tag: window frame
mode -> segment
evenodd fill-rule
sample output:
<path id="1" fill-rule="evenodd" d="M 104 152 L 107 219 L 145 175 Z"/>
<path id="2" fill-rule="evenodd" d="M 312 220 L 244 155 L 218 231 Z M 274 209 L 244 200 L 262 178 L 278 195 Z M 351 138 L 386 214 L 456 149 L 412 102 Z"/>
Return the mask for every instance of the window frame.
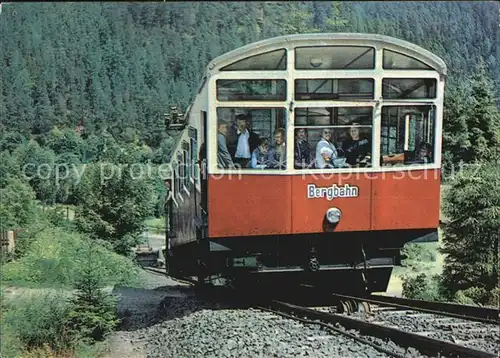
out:
<path id="1" fill-rule="evenodd" d="M 410 70 L 415 71 L 424 71 L 428 72 L 430 71 L 437 72 L 433 67 L 423 61 L 420 60 L 408 54 L 403 53 L 399 51 L 393 50 L 395 49 L 384 47 L 386 48 L 382 48 L 382 52 L 381 65 L 382 70 L 397 71 L 406 71 Z M 392 68 L 386 67 L 384 63 L 386 54 L 385 55 L 385 51 L 389 51 L 412 59 L 423 64 L 424 65 L 428 67 L 429 68 L 416 68 L 412 67 L 404 68 Z"/>
<path id="2" fill-rule="evenodd" d="M 302 105 L 296 108 L 349 108 L 371 108 L 371 125 L 363 124 L 356 125 L 357 128 L 371 128 L 370 136 L 370 155 L 371 159 L 369 167 L 365 167 L 335 168 L 294 168 L 294 170 L 300 173 L 310 171 L 314 173 L 321 172 L 336 172 L 348 170 L 352 171 L 355 170 L 364 170 L 374 168 L 374 157 L 375 135 L 375 119 L 376 107 L 372 104 L 364 102 L 358 102 L 365 105 L 352 106 L 348 106 L 338 102 L 339 105 L 332 105 L 328 107 L 311 106 L 307 107 Z M 295 110 L 294 117 L 294 123 L 293 128 L 294 136 L 297 129 L 302 129 L 313 130 L 329 128 L 332 129 L 332 133 L 335 129 L 343 129 L 347 130 L 354 126 L 351 124 L 336 124 L 314 125 L 295 125 L 296 114 Z M 315 152 L 315 148 L 311 147 L 310 150 Z M 295 151 L 295 143 L 294 141 L 293 151 Z"/>
<path id="3" fill-rule="evenodd" d="M 352 78 L 326 78 L 322 79 L 314 78 L 294 78 L 294 101 L 318 101 L 325 100 L 344 101 L 348 102 L 353 101 L 370 101 L 374 100 L 375 96 L 375 80 L 372 76 L 371 78 L 354 77 Z M 325 84 L 327 80 L 332 82 L 332 92 L 327 94 L 338 97 L 336 98 L 312 99 L 297 98 L 297 81 L 310 81 L 312 80 L 323 80 Z M 360 80 L 371 81 L 372 92 L 371 93 L 371 98 L 339 98 L 340 93 L 338 90 L 339 85 L 338 81 L 348 81 L 350 80 Z M 337 81 L 337 92 L 335 92 L 335 82 L 333 81 Z M 324 85 L 322 84 L 318 89 Z M 314 92 L 307 92 L 311 94 Z"/>
<path id="4" fill-rule="evenodd" d="M 375 46 L 371 45 L 344 45 L 340 44 L 336 45 L 321 45 L 313 46 L 315 45 L 303 46 L 295 46 L 293 50 L 294 62 L 293 70 L 298 71 L 374 71 L 377 67 L 377 60 L 376 56 L 377 50 Z M 331 48 L 329 47 L 352 48 L 364 48 L 369 50 L 366 51 L 360 56 L 350 63 L 354 63 L 358 59 L 362 57 L 369 51 L 373 51 L 373 55 L 372 59 L 373 65 L 369 68 L 298 68 L 295 59 L 297 56 L 297 49 L 312 48 Z"/>
<path id="5" fill-rule="evenodd" d="M 227 108 L 236 109 L 247 108 L 253 110 L 270 109 L 283 110 L 285 125 L 285 138 L 287 158 L 285 169 L 255 169 L 251 168 L 235 169 L 219 168 L 217 161 L 217 143 L 214 147 L 213 151 L 215 158 L 215 167 L 219 173 L 240 173 L 244 174 L 248 173 L 257 174 L 255 173 L 264 174 L 283 174 L 290 170 L 290 166 L 288 158 L 289 149 L 288 136 L 289 118 L 288 109 L 282 105 L 283 102 L 279 102 L 281 105 L 276 105 L 277 102 L 272 105 L 261 106 L 256 101 L 253 105 L 248 105 L 248 102 L 231 102 L 228 106 L 228 102 L 217 102 L 220 104 L 215 109 L 216 116 L 218 108 Z M 213 123 L 212 127 L 214 130 L 215 143 L 217 139 L 217 123 Z M 274 133 L 270 133 L 269 140 L 273 142 Z"/>
<path id="6" fill-rule="evenodd" d="M 281 47 L 253 55 L 245 57 L 230 63 L 221 68 L 220 67 L 220 71 L 225 72 L 242 72 L 263 71 L 288 71 L 288 62 L 289 52 L 286 47 Z M 284 61 L 285 65 L 285 69 L 226 69 L 229 67 L 237 64 L 248 59 L 253 58 L 271 53 L 279 51 L 284 51 L 284 55 L 280 61 Z"/>
<path id="7" fill-rule="evenodd" d="M 190 142 L 191 155 L 189 160 L 191 164 L 190 176 L 193 181 L 194 186 L 196 187 L 198 182 L 198 150 L 199 152 L 198 143 L 198 132 L 196 128 L 190 126 L 188 130 L 188 134 Z"/>
<path id="8" fill-rule="evenodd" d="M 381 79 L 382 83 L 381 82 L 382 90 L 382 99 L 386 101 L 390 101 L 395 100 L 395 101 L 420 100 L 436 100 L 438 93 L 437 86 L 438 88 L 438 82 L 436 78 L 429 77 L 419 78 L 399 77 L 401 78 L 395 77 L 384 77 L 384 75 Z M 434 81 L 434 91 L 432 97 L 416 97 L 396 98 L 384 97 L 384 80 L 411 80 Z M 421 87 L 420 86 L 408 93 L 411 93 Z M 421 85 L 425 87 L 425 82 Z"/>
<path id="9" fill-rule="evenodd" d="M 183 185 L 187 191 L 188 192 L 190 192 L 191 188 L 191 173 L 190 175 L 191 170 L 191 166 L 190 161 L 191 155 L 190 150 L 191 150 L 189 142 L 185 140 L 182 140 L 181 147 L 181 154 L 183 166 L 183 174 L 184 176 L 182 182 Z"/>
<path id="10" fill-rule="evenodd" d="M 379 143 L 380 149 L 380 167 L 384 167 L 384 163 L 382 163 L 382 159 L 383 153 L 382 149 L 383 141 L 382 142 L 383 134 L 383 124 L 382 119 L 384 108 L 399 108 L 426 107 L 430 107 L 429 111 L 426 113 L 434 112 L 432 122 L 429 118 L 428 126 L 430 122 L 432 125 L 431 141 L 427 142 L 432 145 L 432 155 L 433 161 L 430 163 L 398 163 L 398 165 L 404 168 L 409 168 L 416 165 L 421 166 L 428 168 L 436 165 L 437 158 L 436 151 L 436 147 L 438 140 L 436 133 L 438 119 L 437 118 L 438 110 L 438 106 L 434 103 L 422 103 L 416 104 L 400 103 L 394 104 L 382 104 L 380 110 L 380 139 Z M 398 143 L 398 133 L 396 130 L 396 134 L 395 139 L 397 147 Z M 419 149 L 417 147 L 418 143 L 415 143 L 414 153 Z M 403 155 L 405 151 L 403 147 Z M 392 125 L 387 128 L 393 127 Z M 419 112 L 421 113 L 425 113 L 427 112 Z M 396 129 L 398 126 L 396 123 Z M 390 140 L 392 138 L 389 136 Z M 397 120 L 399 121 L 399 117 Z M 406 133 L 404 136 L 406 137 Z"/>
<path id="11" fill-rule="evenodd" d="M 266 107 L 277 108 L 285 108 L 286 112 L 287 134 L 287 143 L 294 141 L 295 132 L 294 109 L 301 107 L 366 107 L 371 106 L 375 107 L 372 122 L 372 160 L 371 167 L 362 168 L 334 169 L 336 174 L 363 172 L 367 173 L 388 172 L 395 172 L 403 170 L 439 169 L 441 165 L 441 152 L 442 118 L 444 94 L 444 81 L 445 77 L 435 70 L 420 69 L 414 70 L 382 69 L 384 48 L 397 53 L 399 48 L 396 44 L 372 42 L 366 45 L 358 41 L 352 41 L 354 47 L 375 47 L 375 65 L 373 69 L 354 70 L 349 69 L 337 70 L 297 70 L 294 63 L 296 47 L 320 47 L 324 45 L 324 41 L 312 41 L 305 46 L 300 43 L 291 43 L 286 46 L 287 54 L 287 70 L 265 71 L 229 71 L 219 72 L 209 75 L 204 92 L 208 117 L 207 140 L 207 149 L 209 153 L 213 152 L 217 145 L 216 140 L 216 125 L 213 121 L 216 116 L 216 107 L 262 108 Z M 410 106 L 427 105 L 435 105 L 437 109 L 435 122 L 434 155 L 434 163 L 423 166 L 396 168 L 389 168 L 381 166 L 376 158 L 380 158 L 380 137 L 381 105 L 406 105 Z M 374 100 L 360 99 L 347 101 L 307 100 L 294 100 L 295 79 L 324 79 L 326 78 L 345 79 L 354 78 L 358 79 L 372 78 L 374 82 Z M 216 79 L 283 79 L 287 81 L 287 101 L 264 101 L 260 102 L 244 101 L 218 101 L 215 95 Z M 436 99 L 382 99 L 382 78 L 432 78 L 437 80 L 436 93 Z M 294 158 L 294 146 L 287 145 L 287 171 L 275 170 L 264 170 L 246 169 L 242 170 L 218 169 L 216 158 L 208 158 L 207 175 L 293 175 L 318 174 L 319 170 L 295 169 L 293 164 Z M 403 52 L 403 55 L 413 57 Z"/>
<path id="12" fill-rule="evenodd" d="M 222 102 L 230 103 L 243 101 L 248 102 L 267 102 L 265 101 L 281 102 L 286 101 L 287 95 L 287 79 L 266 79 L 256 78 L 254 79 L 216 79 L 216 95 L 217 101 Z M 283 99 L 280 98 L 276 99 L 259 99 L 253 98 L 231 99 L 220 99 L 218 83 L 220 81 L 282 81 L 284 84 L 284 92 Z"/>

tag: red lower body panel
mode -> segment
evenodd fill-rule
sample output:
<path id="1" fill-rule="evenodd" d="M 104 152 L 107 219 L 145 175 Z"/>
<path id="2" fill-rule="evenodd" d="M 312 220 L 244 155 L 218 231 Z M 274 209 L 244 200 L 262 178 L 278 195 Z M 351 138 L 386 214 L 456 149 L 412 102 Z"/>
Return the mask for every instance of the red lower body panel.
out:
<path id="1" fill-rule="evenodd" d="M 328 230 L 325 224 L 325 213 L 329 208 L 336 207 L 342 211 L 340 223 L 333 228 L 335 232 L 355 231 L 436 228 L 439 224 L 440 186 L 440 170 L 417 171 L 315 175 L 250 175 L 214 177 L 210 175 L 208 185 L 209 237 L 220 237 L 322 233 Z"/>

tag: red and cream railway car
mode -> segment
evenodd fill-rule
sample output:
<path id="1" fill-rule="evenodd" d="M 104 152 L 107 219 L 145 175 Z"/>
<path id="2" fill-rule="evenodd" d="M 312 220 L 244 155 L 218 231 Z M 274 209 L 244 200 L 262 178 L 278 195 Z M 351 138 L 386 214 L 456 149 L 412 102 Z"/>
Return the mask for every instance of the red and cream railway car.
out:
<path id="1" fill-rule="evenodd" d="M 167 258 L 171 274 L 182 276 L 196 275 L 206 279 L 217 276 L 236 277 L 242 273 L 273 280 L 293 279 L 297 282 L 321 282 L 345 291 L 363 289 L 373 292 L 386 290 L 393 266 L 401 264 L 400 249 L 409 241 L 436 241 L 439 222 L 441 145 L 444 84 L 446 65 L 440 58 L 418 46 L 395 38 L 373 34 L 334 33 L 290 35 L 269 39 L 248 45 L 216 58 L 209 64 L 195 98 L 184 118 L 185 126 L 172 158 L 174 194 L 170 208 L 171 223 L 167 246 Z"/>

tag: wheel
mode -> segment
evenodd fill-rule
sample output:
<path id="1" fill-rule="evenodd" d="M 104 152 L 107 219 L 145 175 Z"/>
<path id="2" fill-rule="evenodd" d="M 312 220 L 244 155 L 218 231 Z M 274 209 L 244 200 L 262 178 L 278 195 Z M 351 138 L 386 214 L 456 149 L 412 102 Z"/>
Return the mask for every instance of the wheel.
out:
<path id="1" fill-rule="evenodd" d="M 358 306 L 358 312 L 371 313 L 371 306 L 369 302 L 363 301 Z"/>
<path id="2" fill-rule="evenodd" d="M 347 313 L 349 313 L 349 309 L 347 303 L 347 301 L 341 300 L 340 300 L 337 307 L 338 308 L 338 312 L 342 314 Z"/>

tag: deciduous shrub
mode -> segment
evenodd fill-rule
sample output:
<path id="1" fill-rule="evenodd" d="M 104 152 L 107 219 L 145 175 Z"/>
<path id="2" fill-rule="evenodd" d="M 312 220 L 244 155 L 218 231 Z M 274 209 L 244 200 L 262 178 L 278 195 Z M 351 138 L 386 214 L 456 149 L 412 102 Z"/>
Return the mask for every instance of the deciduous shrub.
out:
<path id="1" fill-rule="evenodd" d="M 443 300 L 440 285 L 440 275 L 435 275 L 431 276 L 424 273 L 422 273 L 415 275 L 407 275 L 403 276 L 403 289 L 402 293 L 404 297 L 413 299 L 417 299 L 435 301 L 439 301 Z"/>
<path id="2" fill-rule="evenodd" d="M 31 285 L 50 284 L 48 285 L 70 287 L 81 278 L 89 248 L 84 239 L 81 235 L 67 232 L 60 228 L 44 228 L 30 244 L 26 252 L 19 260 L 5 264 L 2 268 L 3 279 L 4 283 L 14 283 L 24 285 Z M 93 268 L 99 275 L 100 282 L 106 285 L 125 285 L 134 286 L 138 284 L 137 279 L 139 269 L 134 262 L 107 249 L 96 243 L 95 253 L 100 258 L 93 263 Z"/>

